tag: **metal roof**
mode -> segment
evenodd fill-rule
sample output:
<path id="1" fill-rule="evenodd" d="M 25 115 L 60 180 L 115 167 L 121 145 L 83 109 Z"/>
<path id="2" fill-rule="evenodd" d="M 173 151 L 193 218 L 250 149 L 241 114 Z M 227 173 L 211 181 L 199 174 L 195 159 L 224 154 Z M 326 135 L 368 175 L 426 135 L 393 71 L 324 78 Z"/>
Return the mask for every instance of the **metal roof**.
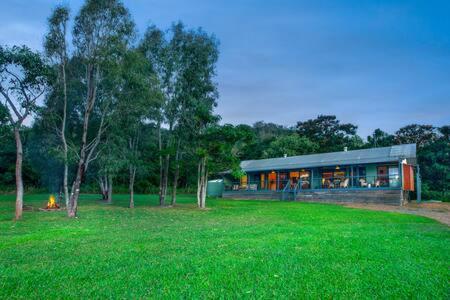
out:
<path id="1" fill-rule="evenodd" d="M 365 149 L 326 153 L 276 158 L 242 161 L 240 165 L 243 170 L 247 172 L 252 171 L 263 171 L 314 167 L 320 167 L 342 165 L 376 163 L 389 162 L 396 162 L 404 158 L 416 160 L 416 144 L 405 144 L 386 147 Z"/>

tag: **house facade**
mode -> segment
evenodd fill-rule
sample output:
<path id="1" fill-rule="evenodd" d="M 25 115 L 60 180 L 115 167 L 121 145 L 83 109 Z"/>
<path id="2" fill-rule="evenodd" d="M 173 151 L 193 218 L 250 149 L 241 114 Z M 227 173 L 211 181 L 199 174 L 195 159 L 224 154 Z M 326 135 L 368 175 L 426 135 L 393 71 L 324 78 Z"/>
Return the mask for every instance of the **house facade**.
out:
<path id="1" fill-rule="evenodd" d="M 407 144 L 388 147 L 366 149 L 307 155 L 256 160 L 241 161 L 241 168 L 247 174 L 238 180 L 232 178 L 229 173 L 224 173 L 224 198 L 245 199 L 274 199 L 304 201 L 382 203 L 401 205 L 409 199 L 410 191 L 418 190 L 420 194 L 420 179 L 417 175 L 416 144 Z"/>

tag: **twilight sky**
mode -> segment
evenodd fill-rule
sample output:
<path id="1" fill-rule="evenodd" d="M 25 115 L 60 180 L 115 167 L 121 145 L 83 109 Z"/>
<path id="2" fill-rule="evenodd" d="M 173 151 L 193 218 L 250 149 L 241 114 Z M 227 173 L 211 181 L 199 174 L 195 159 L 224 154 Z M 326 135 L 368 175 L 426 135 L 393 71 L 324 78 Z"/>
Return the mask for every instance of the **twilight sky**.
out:
<path id="1" fill-rule="evenodd" d="M 291 126 L 297 121 L 315 117 L 319 114 L 335 114 L 344 122 L 351 122 L 359 126 L 358 133 L 364 137 L 378 127 L 393 134 L 399 127 L 412 123 L 426 123 L 436 125 L 450 124 L 450 0 L 406 0 L 402 1 L 362 0 L 310 0 L 257 0 L 125 0 L 125 4 L 130 10 L 141 34 L 149 23 L 165 29 L 174 21 L 181 20 L 189 27 L 202 27 L 205 31 L 215 34 L 221 42 L 217 81 L 220 93 L 217 112 L 221 114 L 223 123 L 253 123 L 260 120 Z M 40 51 L 46 27 L 46 19 L 56 3 L 68 3 L 75 15 L 83 1 L 19 0 L 1 0 L 0 5 L 0 44 L 25 44 Z"/>

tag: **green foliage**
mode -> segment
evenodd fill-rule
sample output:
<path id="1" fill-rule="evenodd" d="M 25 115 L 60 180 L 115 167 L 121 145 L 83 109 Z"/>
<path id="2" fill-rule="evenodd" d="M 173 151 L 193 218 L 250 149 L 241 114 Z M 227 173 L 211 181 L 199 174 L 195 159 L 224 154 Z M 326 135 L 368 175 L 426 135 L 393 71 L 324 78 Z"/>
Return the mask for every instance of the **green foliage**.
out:
<path id="1" fill-rule="evenodd" d="M 37 298 L 42 299 L 65 298 L 135 298 L 196 299 L 213 298 L 302 299 L 306 298 L 323 299 L 375 298 L 394 299 L 420 298 L 445 299 L 448 295 L 450 231 L 446 226 L 424 217 L 346 208 L 335 205 L 284 202 L 208 200 L 209 210 L 196 210 L 194 197 L 179 195 L 177 208 L 159 209 L 157 196 L 136 195 L 136 210 L 127 209 L 129 195 L 116 195 L 114 205 L 100 204 L 98 195 L 84 195 L 80 197 L 79 219 L 66 219 L 64 212 L 47 213 L 35 211 L 25 211 L 23 221 L 15 223 L 11 220 L 13 215 L 13 195 L 0 197 L 0 298 Z M 35 208 L 45 206 L 47 195 L 26 195 L 25 203 Z"/>
<path id="2" fill-rule="evenodd" d="M 299 135 L 295 133 L 291 133 L 293 134 L 278 137 L 270 143 L 268 148 L 264 153 L 264 157 L 268 158 L 281 157 L 284 155 L 291 156 L 307 154 L 315 153 L 319 150 L 319 146 L 307 138 Z"/>
<path id="3" fill-rule="evenodd" d="M 197 155 L 200 157 L 208 157 L 208 169 L 212 175 L 216 174 L 225 170 L 232 170 L 235 174 L 239 176 L 240 169 L 238 156 L 236 154 L 233 149 L 237 143 L 246 137 L 242 131 L 230 124 L 226 124 L 222 126 L 216 125 L 208 126 L 205 131 L 204 134 L 199 137 L 200 138 L 197 150 Z"/>
<path id="4" fill-rule="evenodd" d="M 418 154 L 419 162 L 424 185 L 424 199 L 432 199 L 436 200 L 440 199 L 449 201 L 450 175 L 450 142 L 445 136 L 435 142 L 422 147 Z"/>
<path id="5" fill-rule="evenodd" d="M 48 57 L 56 59 L 60 61 L 67 61 L 66 45 L 66 41 L 67 23 L 69 20 L 69 8 L 61 5 L 54 8 L 52 15 L 49 17 L 48 22 L 49 28 L 48 33 L 45 37 L 44 44 L 44 48 Z"/>
<path id="6" fill-rule="evenodd" d="M 413 124 L 400 128 L 396 133 L 395 141 L 399 144 L 416 143 L 419 149 L 433 142 L 437 139 L 436 128 L 431 125 L 426 125 Z"/>
<path id="7" fill-rule="evenodd" d="M 77 50 L 77 54 L 89 63 L 106 63 L 128 45 L 134 36 L 134 24 L 128 11 L 124 6 L 122 2 L 117 0 L 87 0 L 80 10 L 75 19 L 73 30 L 73 43 Z"/>
<path id="8" fill-rule="evenodd" d="M 357 126 L 349 123 L 343 124 L 333 115 L 319 115 L 316 119 L 312 119 L 302 122 L 297 122 L 297 131 L 300 136 L 303 136 L 318 144 L 320 152 L 327 152 L 342 151 L 345 146 L 351 149 L 355 146 L 355 139 Z M 356 147 L 360 147 L 359 143 L 356 143 Z"/>
<path id="9" fill-rule="evenodd" d="M 37 111 L 38 107 L 37 100 L 43 95 L 47 88 L 49 80 L 53 78 L 51 70 L 39 53 L 34 52 L 25 46 L 20 46 L 6 47 L 0 46 L 0 93 L 3 97 L 3 102 L 8 112 L 8 117 L 11 125 L 20 126 L 29 115 Z"/>
<path id="10" fill-rule="evenodd" d="M 394 143 L 395 136 L 389 134 L 385 132 L 378 128 L 373 132 L 373 134 L 367 137 L 367 147 L 385 147 L 393 145 Z"/>

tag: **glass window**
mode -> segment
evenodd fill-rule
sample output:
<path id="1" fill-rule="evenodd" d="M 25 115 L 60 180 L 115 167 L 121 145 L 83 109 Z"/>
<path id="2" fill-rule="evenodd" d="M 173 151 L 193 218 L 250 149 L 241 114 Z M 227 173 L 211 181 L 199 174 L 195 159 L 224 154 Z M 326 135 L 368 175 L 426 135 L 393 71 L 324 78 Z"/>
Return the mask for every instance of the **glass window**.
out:
<path id="1" fill-rule="evenodd" d="M 241 177 L 240 181 L 240 185 L 242 189 L 246 189 L 247 187 L 248 179 L 247 175 L 245 175 Z"/>
<path id="2" fill-rule="evenodd" d="M 260 175 L 260 187 L 261 189 L 265 189 L 266 188 L 265 185 L 265 175 L 266 174 L 262 173 Z"/>
<path id="3" fill-rule="evenodd" d="M 304 171 L 299 172 L 299 177 L 301 181 L 301 189 L 309 189 L 310 187 L 310 171 L 302 170 Z"/>
<path id="4" fill-rule="evenodd" d="M 277 175 L 274 171 L 268 174 L 268 188 L 271 190 L 276 190 L 277 182 Z"/>
<path id="5" fill-rule="evenodd" d="M 384 187 L 389 185 L 388 171 L 388 167 L 386 166 L 377 166 L 377 179 L 375 182 L 375 187 Z"/>
<path id="6" fill-rule="evenodd" d="M 284 189 L 285 185 L 286 186 L 288 179 L 288 173 L 279 173 L 279 185 L 278 189 L 280 190 Z"/>
<path id="7" fill-rule="evenodd" d="M 333 178 L 333 171 L 323 171 L 322 174 L 322 187 L 325 188 L 332 188 L 333 186 L 332 182 Z"/>
<path id="8" fill-rule="evenodd" d="M 355 182 L 354 185 L 361 187 L 368 187 L 368 184 L 366 176 L 366 167 L 359 166 L 357 170 L 357 178 L 355 178 Z"/>
<path id="9" fill-rule="evenodd" d="M 398 166 L 389 166 L 389 187 L 400 187 L 399 169 Z"/>

